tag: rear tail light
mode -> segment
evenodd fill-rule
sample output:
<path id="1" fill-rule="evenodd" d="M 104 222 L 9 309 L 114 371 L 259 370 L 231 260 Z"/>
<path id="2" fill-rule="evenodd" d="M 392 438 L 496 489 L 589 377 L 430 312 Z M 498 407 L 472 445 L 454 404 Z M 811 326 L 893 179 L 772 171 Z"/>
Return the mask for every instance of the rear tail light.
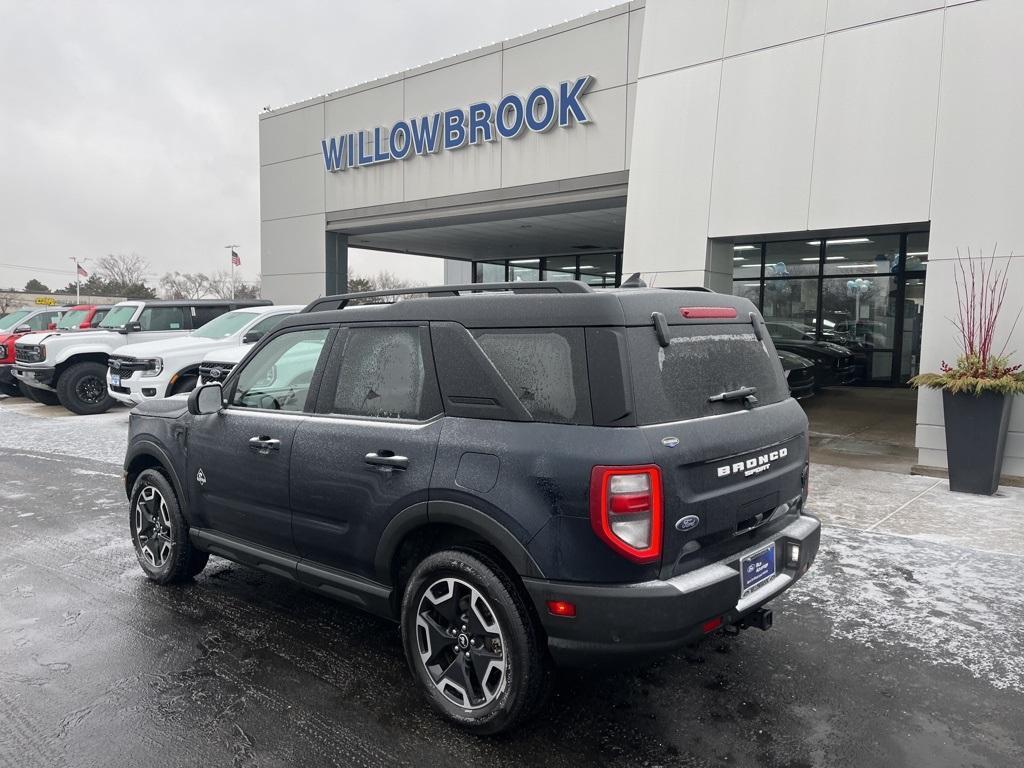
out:
<path id="1" fill-rule="evenodd" d="M 660 468 L 654 465 L 627 467 L 615 467 L 599 466 L 592 469 L 590 495 L 592 527 L 597 535 L 616 552 L 637 563 L 649 563 L 660 559 L 662 546 L 663 512 L 662 485 Z"/>

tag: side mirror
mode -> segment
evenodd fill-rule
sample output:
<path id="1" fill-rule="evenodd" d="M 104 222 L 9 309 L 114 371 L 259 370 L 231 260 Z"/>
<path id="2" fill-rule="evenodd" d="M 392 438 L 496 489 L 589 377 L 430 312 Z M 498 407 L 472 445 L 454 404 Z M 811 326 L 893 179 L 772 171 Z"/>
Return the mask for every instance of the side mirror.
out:
<path id="1" fill-rule="evenodd" d="M 252 331 L 245 333 L 242 339 L 242 344 L 250 344 L 258 342 L 265 334 L 265 332 L 259 331 Z"/>
<path id="2" fill-rule="evenodd" d="M 140 321 L 130 321 L 123 326 L 119 331 L 119 332 L 124 334 L 142 331 L 142 327 Z"/>
<path id="3" fill-rule="evenodd" d="M 13 331 L 14 334 L 27 334 L 32 332 L 32 328 L 28 325 L 22 325 L 16 327 Z"/>
<path id="4" fill-rule="evenodd" d="M 219 412 L 223 407 L 223 392 L 220 383 L 210 383 L 198 387 L 191 392 L 188 399 L 188 412 L 193 415 L 209 415 Z"/>

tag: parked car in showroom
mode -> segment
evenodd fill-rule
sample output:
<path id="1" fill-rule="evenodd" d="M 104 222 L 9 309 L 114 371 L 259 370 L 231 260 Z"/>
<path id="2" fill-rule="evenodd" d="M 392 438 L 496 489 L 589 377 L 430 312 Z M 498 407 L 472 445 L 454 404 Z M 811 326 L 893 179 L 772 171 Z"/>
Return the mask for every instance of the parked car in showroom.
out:
<path id="1" fill-rule="evenodd" d="M 857 380 L 857 368 L 854 354 L 847 348 L 831 342 L 814 340 L 814 329 L 800 324 L 772 321 L 766 321 L 766 325 L 777 350 L 788 351 L 810 360 L 814 362 L 815 388 L 850 384 Z"/>
<path id="2" fill-rule="evenodd" d="M 248 349 L 284 318 L 301 311 L 302 305 L 289 306 L 257 306 L 234 310 L 218 317 L 186 336 L 128 345 L 115 349 L 108 359 L 107 386 L 111 397 L 131 407 L 149 399 L 166 397 L 189 392 L 196 386 L 200 376 L 200 365 L 205 354 L 214 354 L 221 349 L 232 349 L 239 346 Z"/>
<path id="3" fill-rule="evenodd" d="M 778 357 L 782 365 L 791 397 L 798 399 L 804 399 L 813 395 L 816 388 L 815 379 L 815 363 L 811 360 L 791 352 L 783 350 L 777 350 Z"/>
<path id="4" fill-rule="evenodd" d="M 111 353 L 119 347 L 161 339 L 165 340 L 183 336 L 227 312 L 241 307 L 269 305 L 270 301 L 260 300 L 241 301 L 229 300 L 140 300 L 122 302 L 114 306 L 95 330 L 84 332 L 33 333 L 23 337 L 15 345 L 15 378 L 33 389 L 33 396 L 46 397 L 38 392 L 55 394 L 61 405 L 76 414 L 97 414 L 109 410 L 116 402 L 109 394 L 106 383 L 107 362 Z"/>
<path id="5" fill-rule="evenodd" d="M 0 393 L 12 396 L 22 393 L 13 374 L 15 359 L 15 345 L 17 340 L 31 333 L 48 329 L 57 324 L 66 308 L 47 306 L 15 310 L 0 318 Z M 45 402 L 50 399 L 44 396 L 40 401 Z"/>
<path id="6" fill-rule="evenodd" d="M 218 384 L 203 385 L 183 397 L 143 402 L 131 412 L 124 469 L 131 542 L 146 577 L 162 585 L 189 579 L 203 571 L 210 553 L 253 566 L 398 622 L 409 668 L 426 701 L 446 718 L 480 735 L 508 730 L 537 709 L 548 687 L 551 664 L 609 666 L 666 652 L 726 627 L 769 629 L 773 614 L 764 606 L 806 574 L 819 548 L 820 524 L 805 508 L 809 467 L 807 417 L 789 393 L 775 349 L 754 305 L 740 297 L 704 292 L 643 289 L 601 290 L 574 281 L 445 286 L 326 297 L 278 325 Z M 356 300 L 396 299 L 396 293 L 412 298 L 359 307 Z"/>

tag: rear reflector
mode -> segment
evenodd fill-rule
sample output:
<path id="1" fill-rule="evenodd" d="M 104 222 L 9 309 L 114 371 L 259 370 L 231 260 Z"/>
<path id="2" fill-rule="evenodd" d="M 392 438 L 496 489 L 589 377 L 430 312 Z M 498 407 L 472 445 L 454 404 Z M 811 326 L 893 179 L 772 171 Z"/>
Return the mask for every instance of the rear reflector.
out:
<path id="1" fill-rule="evenodd" d="M 576 616 L 576 606 L 570 602 L 558 600 L 551 600 L 546 603 L 549 613 L 555 616 L 573 618 Z"/>
<path id="2" fill-rule="evenodd" d="M 737 309 L 729 307 L 687 307 L 680 309 L 680 314 L 687 319 L 718 318 L 737 318 Z"/>
<path id="3" fill-rule="evenodd" d="M 702 628 L 705 635 L 718 629 L 723 625 L 723 621 L 722 617 L 716 617 L 703 623 Z"/>

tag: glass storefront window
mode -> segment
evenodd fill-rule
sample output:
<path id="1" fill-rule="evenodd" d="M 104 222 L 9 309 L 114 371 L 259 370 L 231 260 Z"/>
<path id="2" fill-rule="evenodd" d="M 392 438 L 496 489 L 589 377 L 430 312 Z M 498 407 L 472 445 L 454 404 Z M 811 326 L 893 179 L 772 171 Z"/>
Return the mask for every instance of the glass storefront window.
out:
<path id="1" fill-rule="evenodd" d="M 735 280 L 752 279 L 760 279 L 761 267 L 761 244 L 741 244 L 733 247 L 733 276 Z"/>
<path id="2" fill-rule="evenodd" d="M 509 261 L 509 281 L 514 282 L 534 282 L 541 280 L 540 263 L 540 259 L 518 259 Z"/>
<path id="3" fill-rule="evenodd" d="M 492 263 L 494 262 L 476 262 L 474 265 L 474 281 L 484 283 L 505 282 L 506 279 L 505 266 L 504 262 Z"/>
<path id="4" fill-rule="evenodd" d="M 892 354 L 896 327 L 897 281 L 894 276 L 879 277 L 829 278 L 822 281 L 822 338 L 848 348 L 854 355 L 858 366 L 863 368 L 863 381 L 890 380 L 892 373 Z"/>
<path id="5" fill-rule="evenodd" d="M 733 294 L 747 299 L 752 302 L 755 306 L 760 306 L 760 282 L 747 280 L 735 280 L 733 286 Z"/>
<path id="6" fill-rule="evenodd" d="M 817 276 L 819 270 L 818 265 L 820 254 L 820 242 L 802 240 L 771 243 L 766 243 L 765 266 L 764 277 L 771 278 L 809 276 Z"/>
<path id="7" fill-rule="evenodd" d="M 576 264 L 577 260 L 575 256 L 566 256 L 564 257 L 550 257 L 545 260 L 543 280 L 572 280 L 576 279 Z"/>
<path id="8" fill-rule="evenodd" d="M 616 280 L 616 265 L 617 259 L 615 254 L 599 254 L 595 255 L 579 256 L 579 266 L 580 280 L 590 285 L 598 287 L 614 287 Z"/>
<path id="9" fill-rule="evenodd" d="M 902 340 L 900 360 L 900 380 L 905 381 L 919 373 L 923 322 L 925 280 L 922 275 L 905 281 L 902 320 Z"/>
<path id="10" fill-rule="evenodd" d="M 927 268 L 929 235 L 926 231 L 922 233 L 911 233 L 907 235 L 906 256 L 906 272 L 923 271 Z"/>
<path id="11" fill-rule="evenodd" d="M 826 239 L 825 244 L 826 251 L 824 267 L 824 274 L 837 276 L 853 274 L 887 274 L 893 272 L 899 263 L 900 243 L 900 235 L 871 235 L 873 236 Z"/>
<path id="12" fill-rule="evenodd" d="M 764 306 L 762 312 L 768 326 L 769 332 L 773 337 L 792 339 L 814 339 L 818 294 L 818 280 L 796 279 L 766 281 L 764 291 Z"/>

